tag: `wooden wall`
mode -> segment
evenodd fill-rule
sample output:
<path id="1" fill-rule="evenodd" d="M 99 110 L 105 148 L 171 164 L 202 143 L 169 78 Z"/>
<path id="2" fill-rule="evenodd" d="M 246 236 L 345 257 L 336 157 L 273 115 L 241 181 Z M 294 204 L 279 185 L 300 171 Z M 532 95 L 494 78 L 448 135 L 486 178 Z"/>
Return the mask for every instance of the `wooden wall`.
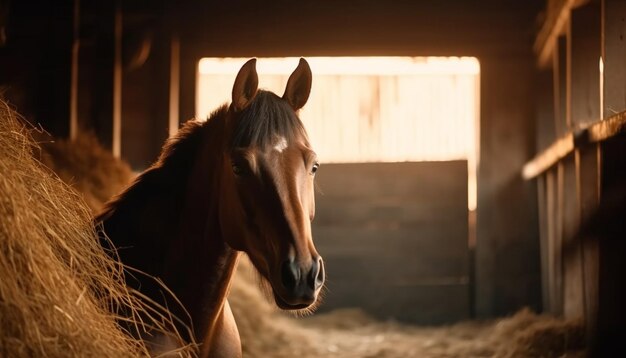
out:
<path id="1" fill-rule="evenodd" d="M 624 241 L 623 211 L 604 209 L 595 214 L 599 206 L 620 207 L 611 202 L 625 199 L 622 193 L 626 192 L 625 154 L 626 102 L 626 52 L 625 33 L 626 5 L 625 1 L 588 1 L 575 8 L 557 7 L 555 11 L 562 14 L 566 20 L 554 39 L 544 45 L 551 50 L 551 61 L 539 65 L 547 65 L 541 76 L 547 78 L 552 74 L 552 90 L 543 89 L 542 93 L 554 101 L 538 101 L 537 124 L 539 138 L 536 157 L 525 166 L 524 172 L 527 179 L 537 179 L 542 258 L 543 304 L 547 311 L 570 318 L 584 317 L 591 331 L 599 321 L 612 323 L 608 331 L 603 323 L 598 330 L 606 336 L 617 331 L 626 332 L 625 319 L 618 297 L 625 300 L 621 275 L 626 273 L 617 257 L 626 254 Z M 595 224 L 593 229 L 580 230 Z M 602 236 L 609 232 L 608 240 Z M 550 28 L 549 21 L 543 27 Z"/>
<path id="2" fill-rule="evenodd" d="M 478 181 L 476 263 L 476 313 L 480 318 L 511 313 L 525 305 L 535 310 L 541 310 L 539 245 L 535 187 L 534 182 L 525 182 L 520 174 L 522 166 L 531 157 L 534 145 L 534 124 L 527 119 L 533 116 L 533 97 L 532 93 L 534 73 L 532 58 L 503 56 L 503 57 L 483 59 L 481 65 L 480 163 L 478 169 Z"/>
<path id="3" fill-rule="evenodd" d="M 371 163 L 351 164 L 324 164 L 317 175 L 316 218 L 312 226 L 316 247 L 323 256 L 328 277 L 327 283 L 328 293 L 320 309 L 324 311 L 348 307 L 361 307 L 371 314 L 384 319 L 392 318 L 413 323 L 428 324 L 448 323 L 470 318 L 470 300 L 467 189 L 467 161 L 442 162 Z"/>
<path id="4" fill-rule="evenodd" d="M 153 2 L 149 8 L 143 1 L 126 2 L 82 0 L 78 14 L 79 28 L 79 59 L 77 67 L 78 85 L 78 126 L 82 129 L 95 132 L 104 146 L 112 150 L 117 140 L 121 149 L 120 155 L 136 170 L 142 170 L 155 160 L 168 134 L 169 106 L 170 38 L 170 28 L 167 21 L 162 18 L 167 8 L 160 2 Z M 115 106 L 114 95 L 118 91 L 120 97 L 119 110 L 121 119 L 119 136 L 114 135 L 113 120 Z M 114 72 L 117 66 L 120 72 L 119 87 L 114 90 Z M 120 17 L 121 32 L 116 39 L 115 28 L 116 15 Z M 119 59 L 116 63 L 116 55 L 119 51 Z"/>
<path id="5" fill-rule="evenodd" d="M 45 128 L 52 134 L 63 137 L 69 135 L 69 100 L 72 35 L 72 4 L 68 0 L 57 3 L 47 2 L 30 3 L 26 1 L 12 1 L 8 6 L 8 15 L 3 19 L 5 23 L 6 43 L 0 49 L 0 96 L 6 99 L 33 123 L 46 123 Z M 7 4 L 2 4 L 4 12 Z"/>
<path id="6" fill-rule="evenodd" d="M 116 53 L 120 53 L 121 86 L 120 91 L 123 101 L 121 108 L 122 126 L 120 139 L 123 149 L 122 156 L 136 169 L 142 169 L 154 161 L 168 133 L 168 112 L 170 41 L 171 28 L 167 5 L 162 1 L 132 1 L 65 0 L 52 3 L 33 0 L 9 1 L 6 22 L 7 43 L 0 50 L 0 94 L 31 122 L 42 127 L 56 137 L 69 137 L 71 130 L 70 118 L 72 114 L 71 93 L 76 92 L 75 114 L 79 130 L 94 132 L 106 148 L 113 148 L 114 76 Z M 115 18 L 118 11 L 121 16 L 120 48 L 116 51 Z M 149 44 L 147 56 L 138 67 L 136 59 L 146 39 Z M 72 64 L 72 54 L 74 45 L 77 49 L 76 64 Z M 73 65 L 76 70 L 76 87 L 72 89 Z"/>

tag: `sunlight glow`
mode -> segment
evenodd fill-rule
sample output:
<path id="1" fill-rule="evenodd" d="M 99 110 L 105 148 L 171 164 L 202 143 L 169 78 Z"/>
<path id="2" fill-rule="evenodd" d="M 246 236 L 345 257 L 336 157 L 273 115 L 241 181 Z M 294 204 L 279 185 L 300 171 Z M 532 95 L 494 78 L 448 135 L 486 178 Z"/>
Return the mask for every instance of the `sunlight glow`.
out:
<path id="1" fill-rule="evenodd" d="M 374 75 L 378 76 L 417 75 L 455 75 L 459 74 L 476 75 L 480 72 L 479 62 L 474 58 L 458 57 L 332 57 L 307 57 L 308 62 L 316 76 L 321 75 Z M 236 58 L 204 58 L 199 61 L 199 75 L 222 74 L 236 74 L 246 59 Z M 266 75 L 289 75 L 297 65 L 299 58 L 262 58 L 257 63 L 257 72 Z"/>
<path id="2" fill-rule="evenodd" d="M 478 116 L 480 64 L 474 57 L 307 57 L 313 73 L 313 86 L 309 101 L 299 114 L 309 134 L 312 144 L 322 163 L 429 161 L 438 161 L 464 159 L 468 160 L 469 209 L 476 207 L 476 169 L 478 162 Z M 198 65 L 196 108 L 197 118 L 206 118 L 217 107 L 230 101 L 232 87 L 236 74 L 247 58 L 203 58 Z M 296 68 L 299 58 L 261 58 L 256 62 L 260 87 L 282 95 L 289 75 Z"/>

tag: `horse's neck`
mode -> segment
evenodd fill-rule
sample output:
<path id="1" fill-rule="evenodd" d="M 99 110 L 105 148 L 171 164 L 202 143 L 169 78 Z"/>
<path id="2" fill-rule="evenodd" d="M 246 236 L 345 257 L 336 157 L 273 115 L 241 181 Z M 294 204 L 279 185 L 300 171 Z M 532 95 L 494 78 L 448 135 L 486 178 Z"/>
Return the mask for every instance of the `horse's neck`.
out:
<path id="1" fill-rule="evenodd" d="M 221 161 L 220 152 L 207 147 L 215 144 L 211 137 L 203 143 L 204 148 L 199 149 L 202 155 L 195 160 L 197 164 L 190 173 L 184 202 L 182 206 L 180 225 L 175 240 L 170 240 L 168 255 L 164 272 L 164 280 L 174 285 L 173 289 L 188 311 L 192 319 L 197 339 L 205 339 L 211 332 L 220 315 L 230 288 L 230 282 L 237 264 L 239 252 L 229 247 L 221 234 L 218 212 L 219 177 Z"/>
<path id="2" fill-rule="evenodd" d="M 141 175 L 137 181 L 95 219 L 103 222 L 105 230 L 119 251 L 120 256 L 125 263 L 150 275 L 159 277 L 178 298 L 191 318 L 194 326 L 194 332 L 197 339 L 203 339 L 214 325 L 223 307 L 239 254 L 225 243 L 220 230 L 218 216 L 219 170 L 221 163 L 221 152 L 208 146 L 219 146 L 223 129 L 220 117 L 215 119 L 210 128 L 194 128 L 203 131 L 201 140 L 197 140 L 192 153 L 187 157 L 177 158 L 171 162 L 165 160 Z M 175 315 L 185 320 L 185 312 L 178 309 L 176 303 L 168 299 L 161 289 L 141 275 L 136 275 L 141 290 L 156 302 L 165 302 Z M 179 160 L 192 161 L 196 164 L 183 171 L 174 165 Z"/>

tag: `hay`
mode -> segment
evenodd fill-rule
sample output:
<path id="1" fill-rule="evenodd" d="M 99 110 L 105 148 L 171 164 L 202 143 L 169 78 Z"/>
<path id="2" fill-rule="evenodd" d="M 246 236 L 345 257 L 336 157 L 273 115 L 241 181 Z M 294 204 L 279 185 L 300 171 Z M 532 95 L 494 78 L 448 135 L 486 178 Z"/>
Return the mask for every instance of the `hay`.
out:
<path id="1" fill-rule="evenodd" d="M 253 358 L 262 357 L 296 357 L 303 358 L 326 357 L 348 358 L 367 357 L 481 358 L 494 357 L 502 358 L 523 357 L 585 357 L 582 322 L 578 320 L 565 320 L 535 314 L 526 308 L 510 317 L 489 321 L 469 321 L 447 326 L 435 327 L 423 327 L 407 325 L 392 321 L 378 321 L 359 309 L 343 309 L 299 319 L 291 317 L 279 311 L 266 301 L 256 285 L 253 269 L 246 258 L 240 263 L 229 299 L 240 331 L 244 356 Z"/>
<path id="2" fill-rule="evenodd" d="M 127 186 L 133 178 L 133 174 L 129 165 L 125 162 L 115 157 L 107 150 L 101 146 L 94 134 L 82 131 L 74 140 L 56 140 L 44 139 L 40 141 L 42 150 L 41 161 L 56 173 L 59 178 L 79 192 L 94 214 L 102 209 L 104 203 Z"/>
<path id="3" fill-rule="evenodd" d="M 125 329 L 133 330 L 137 334 L 146 330 L 167 331 L 171 324 L 167 316 L 159 313 L 158 309 L 143 302 L 125 288 L 122 265 L 113 259 L 101 248 L 91 221 L 89 210 L 78 195 L 33 158 L 33 152 L 38 150 L 27 128 L 4 102 L 0 102 L 0 209 L 0 356 L 13 357 L 47 356 L 52 357 L 124 357 L 149 355 L 146 345 Z M 130 317 L 146 319 L 142 322 L 122 317 L 119 312 L 127 312 Z M 119 324 L 128 320 L 124 330 Z M 189 350 L 182 350 L 179 354 L 189 354 Z"/>

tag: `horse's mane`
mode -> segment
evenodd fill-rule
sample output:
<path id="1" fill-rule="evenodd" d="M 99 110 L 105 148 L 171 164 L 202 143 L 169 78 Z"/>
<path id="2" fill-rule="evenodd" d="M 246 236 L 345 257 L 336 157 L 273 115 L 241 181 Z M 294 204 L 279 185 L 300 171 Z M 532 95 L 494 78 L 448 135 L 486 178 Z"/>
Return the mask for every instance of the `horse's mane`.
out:
<path id="1" fill-rule="evenodd" d="M 136 179 L 131 186 L 107 203 L 101 212 L 94 221 L 99 222 L 108 218 L 122 202 L 151 193 L 152 190 L 167 187 L 171 190 L 175 188 L 182 189 L 188 176 L 191 172 L 198 152 L 203 140 L 208 132 L 216 125 L 219 120 L 225 118 L 228 112 L 228 107 L 223 105 L 213 112 L 206 121 L 190 120 L 185 123 L 175 135 L 167 140 L 156 162 L 140 175 Z"/>
<path id="2" fill-rule="evenodd" d="M 302 123 L 288 103 L 270 91 L 259 90 L 251 103 L 242 112 L 239 117 L 233 132 L 232 140 L 230 144 L 231 149 L 254 146 L 264 148 L 268 145 L 272 145 L 277 137 L 282 137 L 289 143 L 293 142 L 296 137 L 307 138 L 306 132 Z"/>
<path id="3" fill-rule="evenodd" d="M 161 168 L 168 172 L 172 172 L 180 174 L 189 173 L 195 161 L 196 156 L 202 143 L 203 139 L 207 138 L 206 133 L 212 129 L 218 120 L 226 117 L 228 110 L 228 106 L 224 105 L 213 112 L 206 121 L 191 120 L 186 122 L 180 130 L 172 138 L 168 139 L 164 146 L 158 159 L 152 168 Z"/>

